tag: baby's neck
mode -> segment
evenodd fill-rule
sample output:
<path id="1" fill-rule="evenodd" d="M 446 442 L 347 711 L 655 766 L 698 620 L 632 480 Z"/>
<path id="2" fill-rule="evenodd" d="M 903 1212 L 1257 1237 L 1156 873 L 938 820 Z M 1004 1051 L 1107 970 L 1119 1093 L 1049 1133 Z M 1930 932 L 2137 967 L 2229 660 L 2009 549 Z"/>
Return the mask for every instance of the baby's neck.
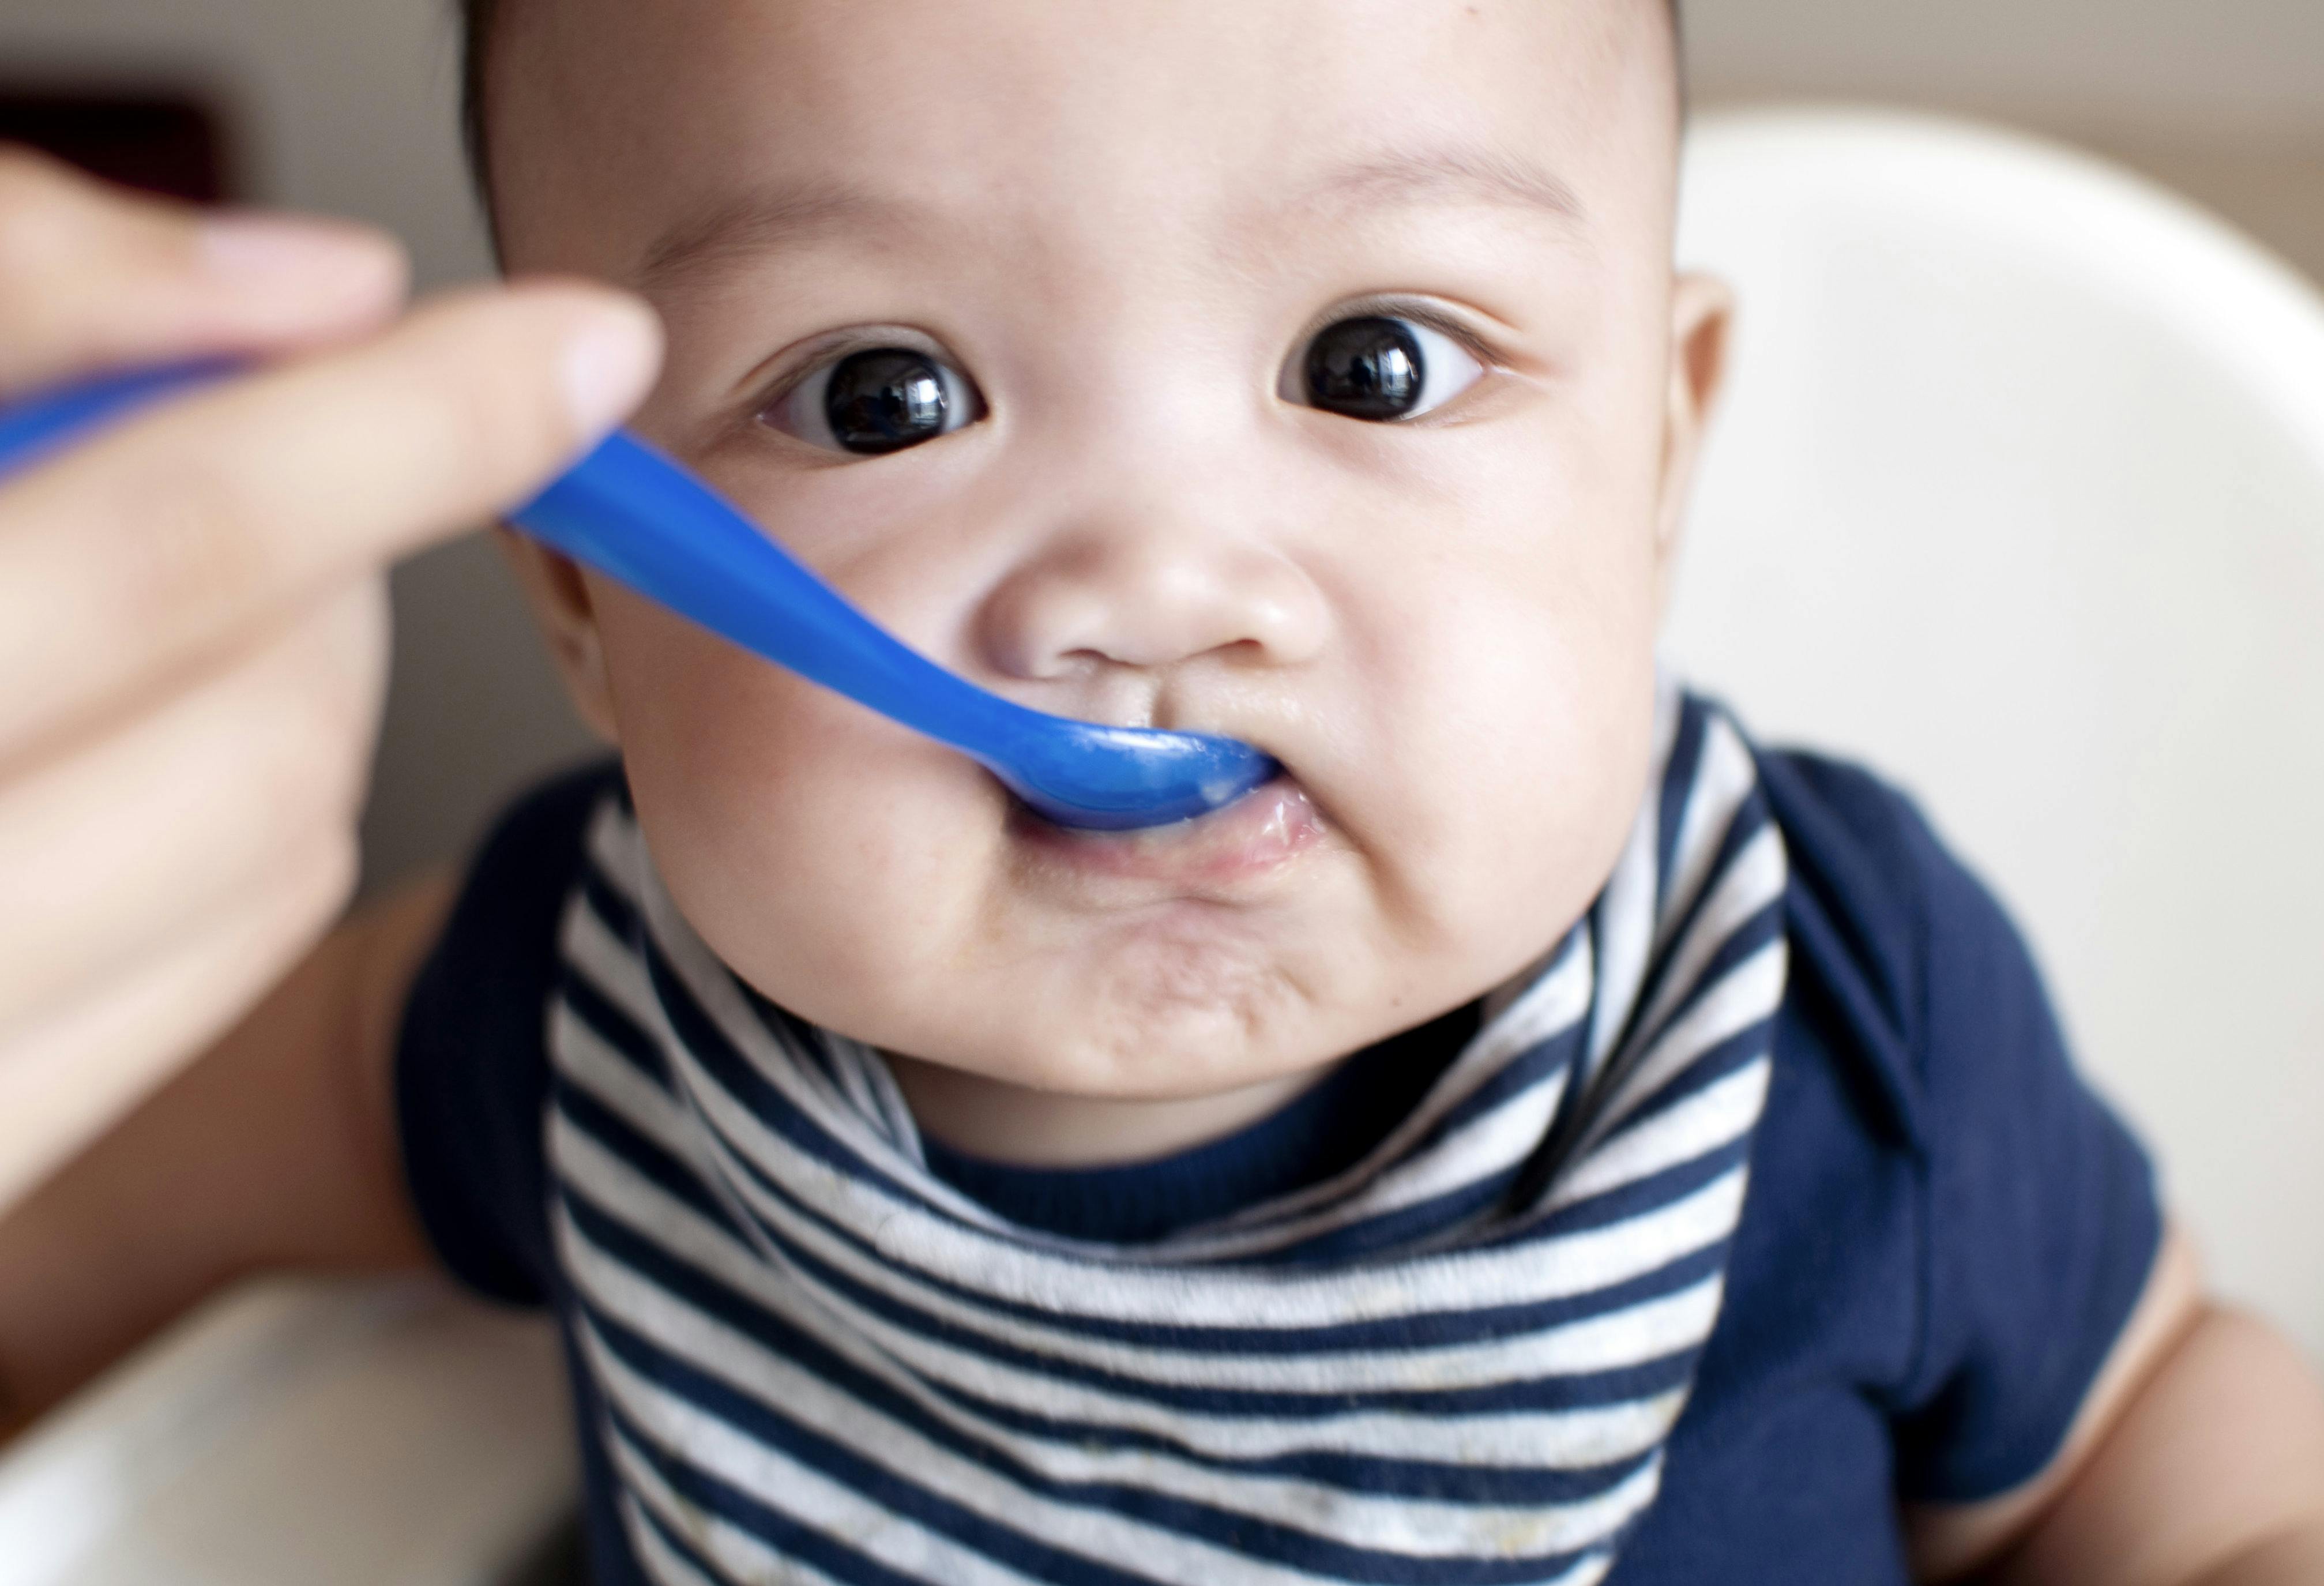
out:
<path id="1" fill-rule="evenodd" d="M 1157 1101 L 1096 1098 L 1029 1089 L 891 1053 L 887 1060 L 921 1130 L 955 1151 L 989 1160 L 1033 1166 L 1084 1166 L 1147 1160 L 1169 1155 L 1224 1136 L 1274 1111 L 1328 1073 L 1329 1065 L 1222 1093 Z"/>

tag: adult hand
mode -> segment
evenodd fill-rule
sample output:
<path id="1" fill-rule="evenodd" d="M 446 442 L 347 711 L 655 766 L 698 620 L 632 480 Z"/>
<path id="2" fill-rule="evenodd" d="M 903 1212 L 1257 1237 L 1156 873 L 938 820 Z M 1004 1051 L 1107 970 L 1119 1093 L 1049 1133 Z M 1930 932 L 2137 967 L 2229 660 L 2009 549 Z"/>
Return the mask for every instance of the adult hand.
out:
<path id="1" fill-rule="evenodd" d="M 392 241 L 346 224 L 196 212 L 105 189 L 36 156 L 0 148 L 0 399 L 108 365 L 222 353 L 251 355 L 264 370 L 148 413 L 0 484 L 0 1203 L 4 1207 L 254 1002 L 343 908 L 355 871 L 355 829 L 376 726 L 387 647 L 381 569 L 392 559 L 518 502 L 635 405 L 659 364 L 659 333 L 644 307 L 595 286 L 543 283 L 453 294 L 403 314 L 404 263 Z"/>

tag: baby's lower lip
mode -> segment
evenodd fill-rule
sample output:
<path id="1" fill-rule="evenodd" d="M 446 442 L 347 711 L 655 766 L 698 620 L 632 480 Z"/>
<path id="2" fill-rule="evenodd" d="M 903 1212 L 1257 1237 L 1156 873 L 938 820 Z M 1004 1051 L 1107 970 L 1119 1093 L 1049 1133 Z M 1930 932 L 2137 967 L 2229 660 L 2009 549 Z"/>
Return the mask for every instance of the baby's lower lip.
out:
<path id="1" fill-rule="evenodd" d="M 1014 814 L 1013 834 L 1045 861 L 1079 871 L 1196 891 L 1224 887 L 1275 871 L 1319 843 L 1325 829 L 1314 804 L 1296 779 L 1286 773 L 1211 815 L 1162 827 L 1126 833 L 1095 833 L 1061 828 L 1019 807 Z"/>

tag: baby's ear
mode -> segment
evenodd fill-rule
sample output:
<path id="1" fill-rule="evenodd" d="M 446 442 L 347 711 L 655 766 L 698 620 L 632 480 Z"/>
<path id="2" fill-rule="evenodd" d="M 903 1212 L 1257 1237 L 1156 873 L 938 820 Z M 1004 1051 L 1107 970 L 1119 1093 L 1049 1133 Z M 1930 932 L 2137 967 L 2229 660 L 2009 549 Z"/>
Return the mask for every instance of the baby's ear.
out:
<path id="1" fill-rule="evenodd" d="M 1667 599 L 1704 438 L 1724 383 L 1729 336 L 1735 310 L 1734 292 L 1723 281 L 1705 274 L 1683 273 L 1674 281 L 1662 490 L 1657 525 L 1657 597 Z"/>
<path id="2" fill-rule="evenodd" d="M 574 707 L 586 724 L 609 742 L 619 745 L 619 733 L 593 598 L 582 571 L 574 561 L 526 535 L 503 527 L 495 530 L 495 537 L 515 571 L 541 628 Z"/>

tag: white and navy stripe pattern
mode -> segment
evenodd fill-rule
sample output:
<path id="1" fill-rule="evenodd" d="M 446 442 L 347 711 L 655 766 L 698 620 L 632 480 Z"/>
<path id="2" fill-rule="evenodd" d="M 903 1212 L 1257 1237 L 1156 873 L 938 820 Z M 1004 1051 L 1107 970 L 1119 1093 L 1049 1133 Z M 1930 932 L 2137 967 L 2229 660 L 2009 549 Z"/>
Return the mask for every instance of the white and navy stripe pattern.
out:
<path id="1" fill-rule="evenodd" d="M 1665 688 L 1656 724 L 1657 778 L 1599 903 L 1452 1064 L 1410 1117 L 1350 1171 L 1221 1222 L 1133 1246 L 1080 1242 L 1009 1223 L 927 1172 L 910 1116 L 877 1053 L 792 1019 L 745 989 L 689 931 L 656 881 L 631 816 L 611 800 L 591 827 L 588 869 L 564 920 L 565 978 L 549 1015 L 556 1090 L 548 1122 L 557 1232 L 580 1363 L 599 1393 L 603 1437 L 638 1561 L 663 1586 L 783 1581 L 962 1586 L 1597 1581 L 1657 1491 L 1664 1448 L 1717 1314 L 1784 978 L 1784 853 L 1740 734 L 1712 708 Z"/>

